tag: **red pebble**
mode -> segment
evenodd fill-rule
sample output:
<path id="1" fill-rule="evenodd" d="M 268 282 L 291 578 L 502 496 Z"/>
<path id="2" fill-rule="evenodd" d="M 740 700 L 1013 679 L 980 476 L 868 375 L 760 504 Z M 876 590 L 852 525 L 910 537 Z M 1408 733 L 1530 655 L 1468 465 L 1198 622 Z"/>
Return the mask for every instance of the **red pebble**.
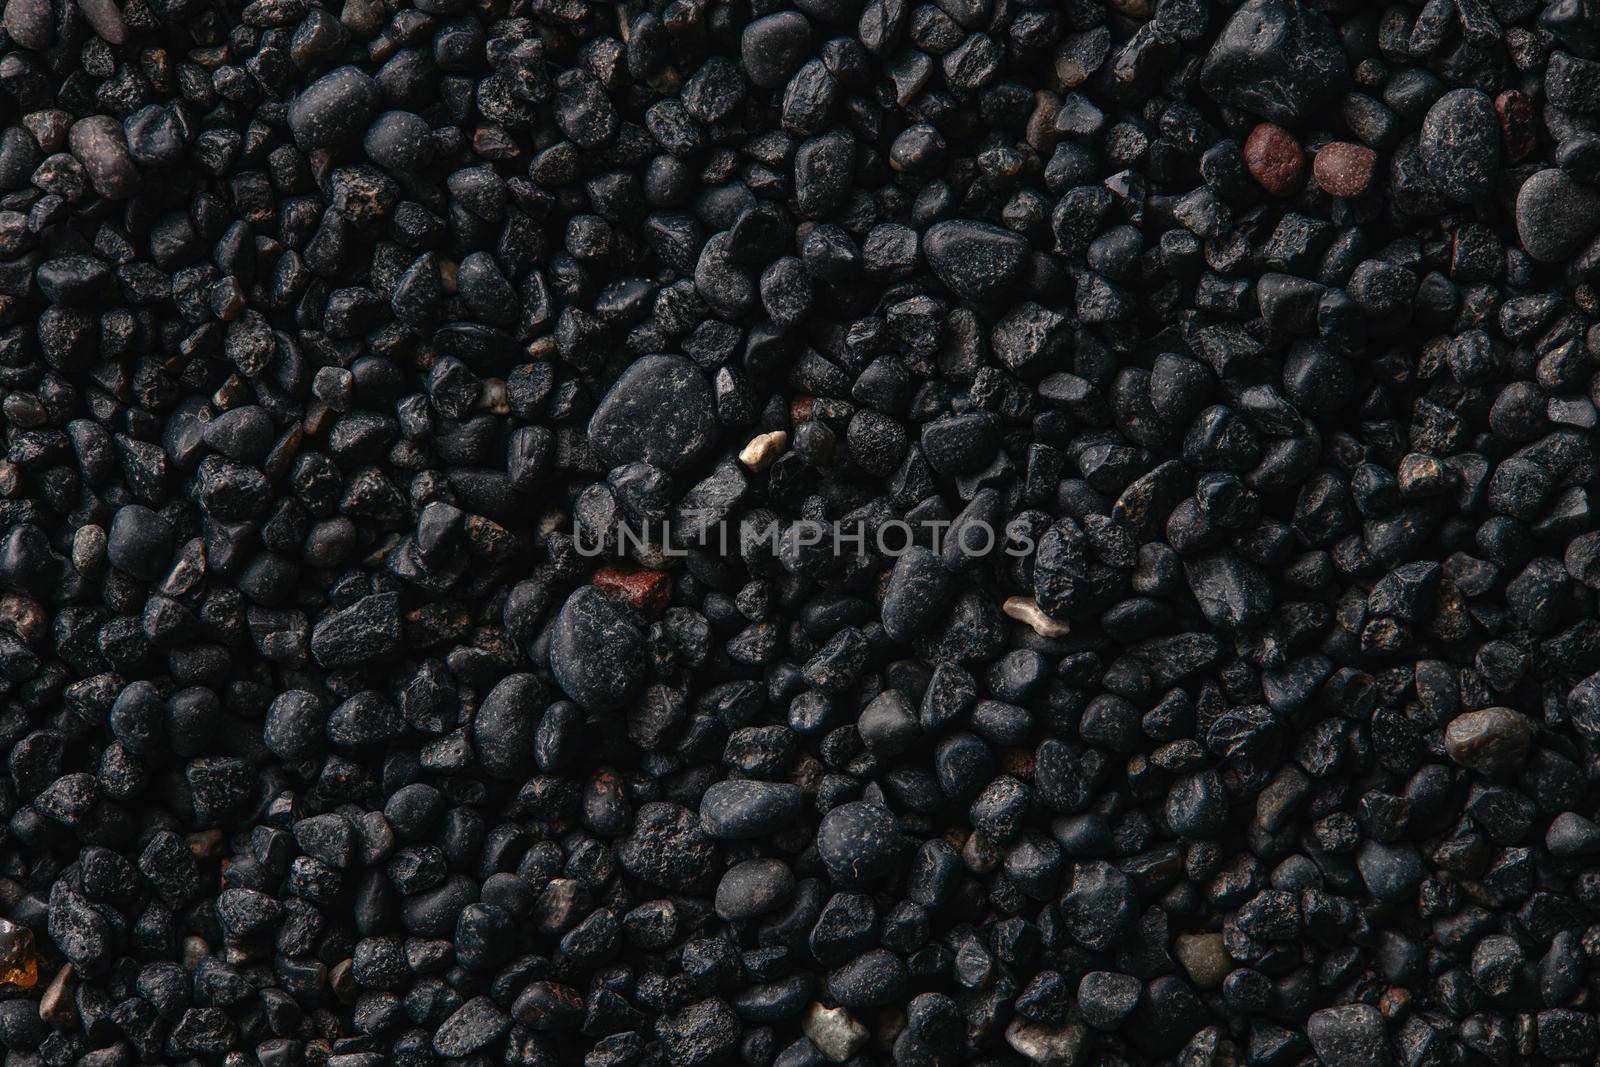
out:
<path id="1" fill-rule="evenodd" d="M 1376 163 L 1376 153 L 1364 146 L 1348 142 L 1331 142 L 1318 150 L 1312 167 L 1318 186 L 1331 195 L 1340 198 L 1354 198 L 1365 192 L 1370 185 Z"/>
<path id="2" fill-rule="evenodd" d="M 640 567 L 629 567 L 607 564 L 598 568 L 591 576 L 591 584 L 605 592 L 620 596 L 650 619 L 656 618 L 665 610 L 671 593 L 672 579 L 667 573 Z"/>
<path id="3" fill-rule="evenodd" d="M 1286 129 L 1271 123 L 1263 123 L 1256 126 L 1245 141 L 1244 156 L 1248 172 L 1269 193 L 1278 197 L 1288 197 L 1299 191 L 1304 181 L 1306 168 L 1305 153 L 1296 139 Z"/>
<path id="4" fill-rule="evenodd" d="M 1514 163 L 1526 158 L 1535 148 L 1535 113 L 1531 102 L 1527 95 L 1517 90 L 1508 90 L 1499 94 L 1493 102 L 1500 127 L 1505 154 L 1508 161 Z"/>

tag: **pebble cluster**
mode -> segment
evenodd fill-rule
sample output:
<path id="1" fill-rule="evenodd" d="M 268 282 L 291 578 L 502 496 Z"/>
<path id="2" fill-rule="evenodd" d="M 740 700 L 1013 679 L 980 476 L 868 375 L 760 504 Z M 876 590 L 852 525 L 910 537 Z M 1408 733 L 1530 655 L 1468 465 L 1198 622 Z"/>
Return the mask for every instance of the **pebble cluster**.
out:
<path id="1" fill-rule="evenodd" d="M 427 1067 L 997 1066 L 1416 1067 L 1592 1064 L 1600 1050 L 1600 184 L 1600 2 L 1585 0 L 639 0 L 4 0 L 0 55 L 0 1041 L 5 1067 Z"/>

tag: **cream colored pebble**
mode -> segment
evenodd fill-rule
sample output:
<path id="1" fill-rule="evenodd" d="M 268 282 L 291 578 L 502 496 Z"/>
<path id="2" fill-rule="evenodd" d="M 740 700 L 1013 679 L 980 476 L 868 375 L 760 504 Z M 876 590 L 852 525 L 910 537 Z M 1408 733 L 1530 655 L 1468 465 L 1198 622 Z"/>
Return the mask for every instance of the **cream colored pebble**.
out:
<path id="1" fill-rule="evenodd" d="M 1048 615 L 1041 609 L 1033 598 L 1014 596 L 1006 599 L 1002 606 L 1003 613 L 1013 619 L 1027 624 L 1039 635 L 1047 638 L 1064 636 L 1070 632 L 1069 625 Z"/>
<path id="2" fill-rule="evenodd" d="M 758 435 L 749 442 L 739 454 L 739 461 L 751 471 L 760 471 L 771 465 L 787 449 L 788 432 L 779 430 Z"/>

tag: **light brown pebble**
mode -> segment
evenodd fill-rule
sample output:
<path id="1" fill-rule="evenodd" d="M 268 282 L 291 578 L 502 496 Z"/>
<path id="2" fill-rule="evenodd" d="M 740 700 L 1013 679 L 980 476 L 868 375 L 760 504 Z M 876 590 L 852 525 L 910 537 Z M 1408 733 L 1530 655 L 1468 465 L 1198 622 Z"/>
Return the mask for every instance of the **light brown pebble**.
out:
<path id="1" fill-rule="evenodd" d="M 802 1023 L 802 1032 L 825 1058 L 833 1062 L 842 1063 L 856 1055 L 866 1043 L 869 1037 L 868 1030 L 842 1007 L 825 1007 L 820 1003 L 813 1003 Z"/>
<path id="2" fill-rule="evenodd" d="M 506 383 L 502 378 L 489 378 L 483 382 L 475 406 L 476 410 L 496 415 L 507 415 L 510 411 L 509 398 Z"/>
<path id="3" fill-rule="evenodd" d="M 1002 610 L 1005 615 L 1030 626 L 1039 636 L 1048 638 L 1065 636 L 1071 630 L 1067 623 L 1053 618 L 1045 613 L 1033 598 L 1014 596 L 1006 599 L 1002 605 Z"/>
<path id="4" fill-rule="evenodd" d="M 1082 1023 L 1070 1022 L 1054 1028 L 1018 1018 L 1012 1020 L 1004 1032 L 1005 1041 L 1014 1051 L 1032 1063 L 1055 1066 L 1081 1063 L 1088 1051 L 1089 1031 Z"/>
<path id="5" fill-rule="evenodd" d="M 1201 989 L 1217 988 L 1233 967 L 1233 962 L 1224 948 L 1222 933 L 1181 934 L 1174 940 L 1174 953 L 1194 983 Z"/>
<path id="6" fill-rule="evenodd" d="M 1320 188 L 1333 196 L 1346 199 L 1360 196 L 1369 188 L 1376 164 L 1376 153 L 1364 146 L 1348 142 L 1331 142 L 1317 151 L 1312 171 Z"/>
<path id="7" fill-rule="evenodd" d="M 1513 771 L 1520 767 L 1527 758 L 1534 732 L 1531 721 L 1514 710 L 1504 707 L 1491 707 L 1463 713 L 1452 720 L 1445 729 L 1444 742 L 1447 754 L 1459 765 L 1483 774 L 1495 774 Z"/>
<path id="8" fill-rule="evenodd" d="M 67 963 L 60 968 L 47 986 L 39 1002 L 39 1014 L 42 1021 L 51 1028 L 64 1031 L 73 1029 L 79 1024 L 73 995 L 74 979 L 73 964 Z"/>
<path id="9" fill-rule="evenodd" d="M 180 951 L 180 961 L 185 970 L 192 972 L 197 969 L 203 959 L 211 954 L 211 947 L 205 940 L 197 935 L 188 935 L 182 941 Z"/>
<path id="10" fill-rule="evenodd" d="M 104 528 L 91 524 L 80 527 L 75 531 L 71 547 L 71 560 L 75 569 L 81 574 L 92 577 L 101 573 L 105 567 L 108 536 Z"/>
<path id="11" fill-rule="evenodd" d="M 738 458 L 742 464 L 752 471 L 761 471 L 775 462 L 787 447 L 788 435 L 786 431 L 778 430 L 756 436 L 741 451 Z"/>

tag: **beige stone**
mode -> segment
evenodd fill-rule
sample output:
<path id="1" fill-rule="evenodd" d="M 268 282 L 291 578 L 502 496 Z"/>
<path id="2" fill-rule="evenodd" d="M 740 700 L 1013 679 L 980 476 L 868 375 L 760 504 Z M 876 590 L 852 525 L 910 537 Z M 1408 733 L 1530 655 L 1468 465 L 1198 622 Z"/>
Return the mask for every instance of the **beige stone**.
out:
<path id="1" fill-rule="evenodd" d="M 73 965 L 68 963 L 61 967 L 44 991 L 39 1004 L 40 1019 L 47 1025 L 58 1030 L 70 1030 L 79 1024 L 73 995 L 75 983 Z"/>
<path id="2" fill-rule="evenodd" d="M 802 1023 L 802 1031 L 825 1057 L 832 1062 L 844 1062 L 852 1058 L 867 1043 L 869 1031 L 843 1008 L 829 1008 L 814 1002 Z"/>
<path id="3" fill-rule="evenodd" d="M 483 382 L 475 406 L 477 410 L 495 415 L 507 415 L 510 411 L 509 397 L 506 382 L 498 378 L 490 378 Z"/>
<path id="4" fill-rule="evenodd" d="M 760 471 L 771 465 L 787 448 L 788 432 L 779 430 L 758 435 L 749 442 L 740 453 L 738 458 L 742 464 L 752 471 Z"/>
<path id="5" fill-rule="evenodd" d="M 1006 599 L 1002 606 L 1004 614 L 1031 627 L 1039 636 L 1048 638 L 1064 636 L 1070 632 L 1069 625 L 1048 615 L 1041 609 L 1033 598 L 1013 596 Z"/>
<path id="6" fill-rule="evenodd" d="M 1507 773 L 1520 767 L 1528 755 L 1534 732 L 1532 722 L 1514 710 L 1504 707 L 1491 707 L 1464 713 L 1453 719 L 1445 729 L 1444 742 L 1447 753 L 1459 765 L 1483 774 Z"/>
<path id="7" fill-rule="evenodd" d="M 1195 984 L 1202 989 L 1216 988 L 1233 967 L 1232 961 L 1225 949 L 1221 933 L 1181 934 L 1175 938 L 1174 950 L 1177 957 Z"/>
<path id="8" fill-rule="evenodd" d="M 1076 1067 L 1083 1062 L 1087 1048 L 1088 1030 L 1080 1024 L 1071 1023 L 1053 1029 L 1017 1018 L 1012 1021 L 1004 1033 L 1005 1039 L 1012 1049 L 1031 1062 L 1049 1067 Z"/>

